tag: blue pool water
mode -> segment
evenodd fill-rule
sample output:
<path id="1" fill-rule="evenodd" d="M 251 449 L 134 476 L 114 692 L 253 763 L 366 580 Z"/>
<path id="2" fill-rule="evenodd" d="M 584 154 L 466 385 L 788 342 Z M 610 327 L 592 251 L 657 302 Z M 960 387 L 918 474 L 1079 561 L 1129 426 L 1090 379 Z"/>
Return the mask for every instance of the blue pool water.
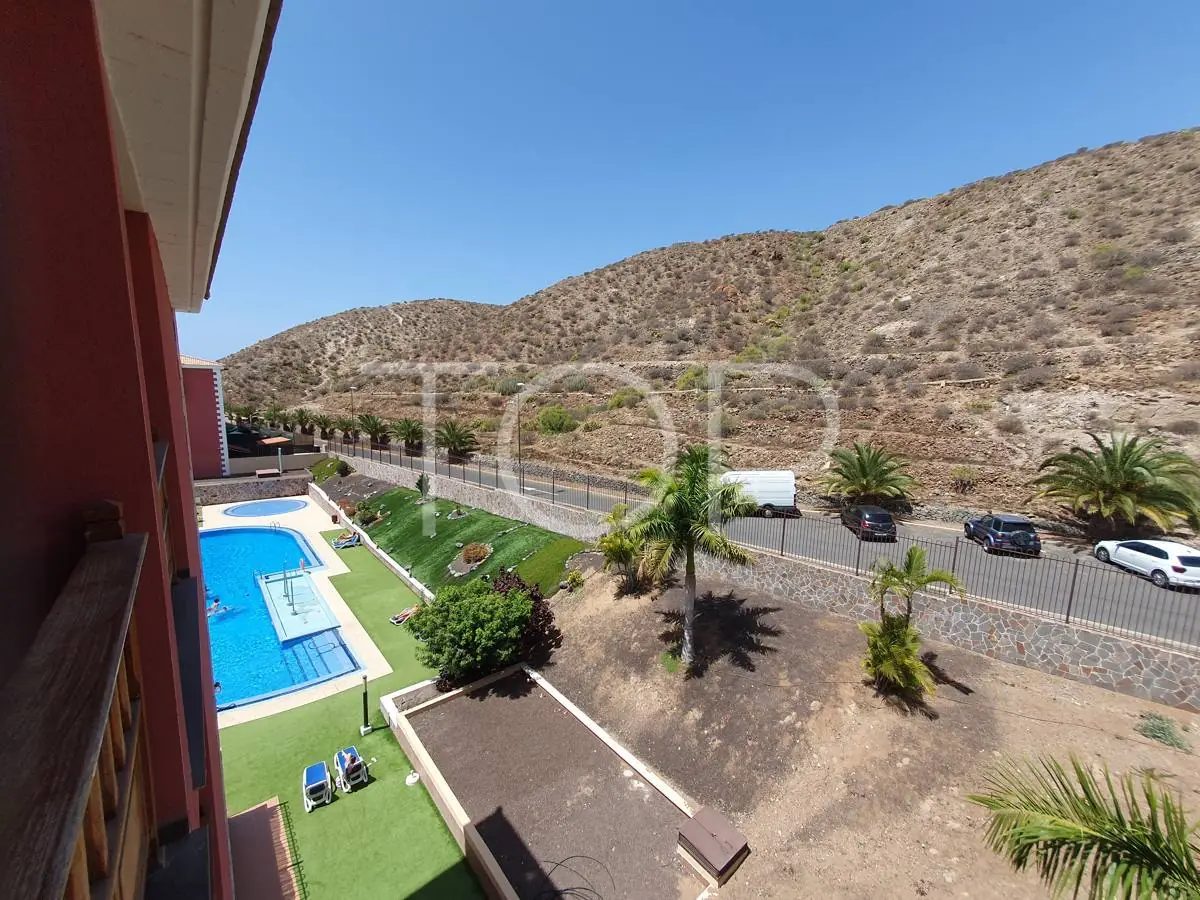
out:
<path id="1" fill-rule="evenodd" d="M 307 506 L 307 501 L 302 499 L 287 498 L 269 499 L 247 502 L 226 509 L 224 514 L 237 517 L 250 517 L 257 516 L 278 515 L 299 510 Z"/>
<path id="2" fill-rule="evenodd" d="M 240 705 L 320 682 L 355 670 L 359 667 L 335 628 L 281 644 L 255 576 L 299 568 L 302 561 L 308 570 L 320 566 L 320 560 L 301 536 L 287 529 L 266 527 L 238 527 L 201 532 L 200 541 L 209 606 L 217 596 L 224 611 L 208 616 L 214 678 L 222 687 L 216 698 L 219 709 Z"/>

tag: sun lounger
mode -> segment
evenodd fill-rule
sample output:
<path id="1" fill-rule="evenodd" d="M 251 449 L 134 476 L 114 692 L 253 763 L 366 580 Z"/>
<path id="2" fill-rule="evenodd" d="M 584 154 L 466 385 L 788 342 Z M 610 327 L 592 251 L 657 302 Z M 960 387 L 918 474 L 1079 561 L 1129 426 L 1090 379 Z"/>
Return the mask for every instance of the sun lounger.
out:
<path id="1" fill-rule="evenodd" d="M 356 532 L 346 537 L 339 536 L 331 545 L 336 549 L 346 549 L 360 545 L 360 537 Z"/>
<path id="2" fill-rule="evenodd" d="M 333 785 L 327 764 L 323 760 L 307 767 L 304 771 L 302 777 L 302 793 L 305 812 L 310 812 L 317 806 L 331 802 L 333 794 Z"/>
<path id="3" fill-rule="evenodd" d="M 401 613 L 390 616 L 389 621 L 394 625 L 400 626 L 409 618 L 418 611 L 419 606 L 412 606 L 402 611 Z"/>
<path id="4" fill-rule="evenodd" d="M 335 756 L 335 769 L 337 773 L 336 779 L 338 787 L 343 793 L 349 793 L 355 785 L 365 785 L 368 781 L 368 765 L 358 752 L 356 746 L 351 746 L 337 752 Z"/>

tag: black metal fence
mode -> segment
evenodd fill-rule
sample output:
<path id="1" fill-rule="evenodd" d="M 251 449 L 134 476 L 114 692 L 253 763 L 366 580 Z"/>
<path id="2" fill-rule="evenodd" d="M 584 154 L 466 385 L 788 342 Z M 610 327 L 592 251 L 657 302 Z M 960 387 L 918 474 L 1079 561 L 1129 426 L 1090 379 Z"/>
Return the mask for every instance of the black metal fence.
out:
<path id="1" fill-rule="evenodd" d="M 973 541 L 948 535 L 943 541 L 900 536 L 893 542 L 862 541 L 835 517 L 808 513 L 802 517 L 746 518 L 726 523 L 726 533 L 753 550 L 835 566 L 857 575 L 869 575 L 879 560 L 888 558 L 899 565 L 912 545 L 925 549 L 929 567 L 950 570 L 962 581 L 968 595 L 1028 609 L 1050 619 L 1139 638 L 1158 645 L 1200 650 L 1200 592 L 1184 589 L 1159 589 L 1147 580 L 1087 556 L 988 554 Z M 486 488 L 505 490 L 558 504 L 605 513 L 621 502 L 635 509 L 646 502 L 645 490 L 633 483 L 621 485 L 606 477 L 602 486 L 589 476 L 552 470 L 517 472 L 516 467 L 479 459 L 457 461 L 406 452 L 403 447 L 329 440 L 330 450 L 449 477 Z"/>

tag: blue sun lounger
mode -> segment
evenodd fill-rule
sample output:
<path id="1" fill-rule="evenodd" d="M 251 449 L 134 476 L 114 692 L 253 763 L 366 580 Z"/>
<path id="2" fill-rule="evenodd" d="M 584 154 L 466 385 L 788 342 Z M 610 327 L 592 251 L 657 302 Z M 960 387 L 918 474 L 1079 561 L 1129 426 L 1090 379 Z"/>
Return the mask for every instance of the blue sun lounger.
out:
<path id="1" fill-rule="evenodd" d="M 358 752 L 356 746 L 350 746 L 337 752 L 334 757 L 337 787 L 344 793 L 349 793 L 355 785 L 364 785 L 368 783 L 368 765 Z"/>
<path id="2" fill-rule="evenodd" d="M 335 549 L 345 549 L 358 546 L 360 542 L 360 537 L 358 533 L 355 533 L 345 538 L 334 541 L 332 545 Z"/>
<path id="3" fill-rule="evenodd" d="M 331 802 L 333 794 L 333 785 L 327 764 L 322 760 L 307 767 L 304 771 L 302 777 L 302 793 L 305 812 L 310 812 L 317 806 Z"/>

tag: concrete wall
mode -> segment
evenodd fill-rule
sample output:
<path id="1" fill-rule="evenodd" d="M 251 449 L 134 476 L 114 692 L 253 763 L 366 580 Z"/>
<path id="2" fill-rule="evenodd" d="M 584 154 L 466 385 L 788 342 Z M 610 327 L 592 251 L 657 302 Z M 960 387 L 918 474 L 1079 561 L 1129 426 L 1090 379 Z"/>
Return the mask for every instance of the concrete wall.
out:
<path id="1" fill-rule="evenodd" d="M 259 469 L 278 469 L 278 457 L 240 457 L 229 460 L 229 475 L 234 476 L 252 475 Z M 299 453 L 282 456 L 284 472 L 296 471 L 307 468 L 327 458 L 328 454 L 322 453 Z"/>
<path id="2" fill-rule="evenodd" d="M 312 474 L 305 472 L 271 478 L 234 478 L 195 482 L 194 489 L 195 502 L 197 506 L 203 506 L 243 501 L 305 495 Z"/>
<path id="3" fill-rule="evenodd" d="M 934 595 L 922 595 L 916 606 L 916 624 L 924 636 L 997 659 L 1200 713 L 1200 658 L 1118 636 L 1044 619 L 1017 607 Z M 697 563 L 700 573 L 714 575 L 770 597 L 821 612 L 830 612 L 859 621 L 877 618 L 877 608 L 867 597 L 867 579 L 787 558 L 759 553 L 754 566 L 737 567 L 701 558 Z"/>
<path id="4" fill-rule="evenodd" d="M 182 373 L 186 410 L 188 441 L 191 454 L 193 477 L 198 479 L 217 478 L 224 474 L 222 446 L 223 416 L 218 400 L 215 369 L 187 367 L 182 369 Z"/>
<path id="5" fill-rule="evenodd" d="M 471 484 L 446 475 L 436 476 L 430 473 L 431 493 L 440 498 L 486 510 L 497 515 L 526 522 L 551 531 L 587 541 L 595 540 L 604 532 L 603 515 L 573 507 L 553 504 L 547 501 Z M 403 487 L 414 488 L 421 471 L 359 457 L 353 457 L 335 453 L 363 475 Z"/>

